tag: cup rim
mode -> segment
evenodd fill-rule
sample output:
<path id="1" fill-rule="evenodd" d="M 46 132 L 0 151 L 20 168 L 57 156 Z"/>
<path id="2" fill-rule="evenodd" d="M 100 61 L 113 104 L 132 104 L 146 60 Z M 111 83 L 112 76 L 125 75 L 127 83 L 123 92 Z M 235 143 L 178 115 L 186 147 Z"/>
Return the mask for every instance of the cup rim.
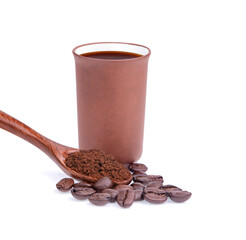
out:
<path id="1" fill-rule="evenodd" d="M 151 50 L 147 47 L 143 45 L 133 43 L 121 42 L 92 42 L 94 43 L 89 43 L 76 46 L 72 51 L 74 55 L 80 58 L 85 59 L 89 59 L 95 61 L 113 61 L 113 62 L 133 61 L 149 57 L 151 53 Z M 80 55 L 76 53 L 76 50 L 81 47 L 91 45 L 95 45 L 97 44 L 121 44 L 132 45 L 144 48 L 148 50 L 148 53 L 139 57 L 126 59 L 104 59 L 94 58 L 90 58 L 83 56 Z"/>

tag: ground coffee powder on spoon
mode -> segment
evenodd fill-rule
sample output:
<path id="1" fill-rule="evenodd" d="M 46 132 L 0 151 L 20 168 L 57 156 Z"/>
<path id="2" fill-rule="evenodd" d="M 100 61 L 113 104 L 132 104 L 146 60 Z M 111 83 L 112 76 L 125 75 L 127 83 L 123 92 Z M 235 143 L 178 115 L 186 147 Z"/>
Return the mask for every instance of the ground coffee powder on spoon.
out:
<path id="1" fill-rule="evenodd" d="M 66 166 L 75 171 L 82 174 L 98 179 L 105 176 L 109 177 L 113 181 L 118 182 L 123 181 L 129 179 L 131 175 L 128 169 L 123 165 L 116 160 L 115 157 L 110 154 L 107 154 L 101 151 L 94 149 L 90 150 L 82 150 L 78 152 L 74 152 L 69 154 L 65 161 Z"/>

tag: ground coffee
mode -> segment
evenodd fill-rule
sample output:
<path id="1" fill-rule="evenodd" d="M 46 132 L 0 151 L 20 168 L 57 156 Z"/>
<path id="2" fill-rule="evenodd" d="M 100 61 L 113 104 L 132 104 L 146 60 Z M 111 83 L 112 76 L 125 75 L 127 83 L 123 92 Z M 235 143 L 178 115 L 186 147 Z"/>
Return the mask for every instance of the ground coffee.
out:
<path id="1" fill-rule="evenodd" d="M 94 150 L 85 150 L 77 152 L 70 153 L 65 161 L 66 166 L 75 171 L 82 174 L 95 178 L 99 179 L 105 176 L 109 177 L 113 181 L 118 181 L 116 182 L 123 181 L 129 179 L 131 175 L 128 169 L 122 164 L 117 161 L 111 154 L 107 154 L 101 151 L 93 149 Z"/>

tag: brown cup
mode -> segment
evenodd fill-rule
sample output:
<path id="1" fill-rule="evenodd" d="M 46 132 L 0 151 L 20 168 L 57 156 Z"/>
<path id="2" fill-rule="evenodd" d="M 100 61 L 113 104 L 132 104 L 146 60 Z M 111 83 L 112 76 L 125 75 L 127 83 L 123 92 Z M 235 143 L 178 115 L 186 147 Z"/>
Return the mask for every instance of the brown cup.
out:
<path id="1" fill-rule="evenodd" d="M 151 52 L 147 47 L 135 44 L 112 42 L 93 43 L 81 45 L 73 49 L 73 53 L 75 58 L 76 70 L 77 98 L 79 145 L 79 149 L 98 149 L 113 154 L 117 160 L 123 163 L 131 163 L 136 161 L 142 156 L 144 125 L 147 75 L 148 60 Z M 98 59 L 79 55 L 86 53 L 99 51 L 119 51 L 135 53 L 143 55 L 139 57 L 128 59 Z"/>

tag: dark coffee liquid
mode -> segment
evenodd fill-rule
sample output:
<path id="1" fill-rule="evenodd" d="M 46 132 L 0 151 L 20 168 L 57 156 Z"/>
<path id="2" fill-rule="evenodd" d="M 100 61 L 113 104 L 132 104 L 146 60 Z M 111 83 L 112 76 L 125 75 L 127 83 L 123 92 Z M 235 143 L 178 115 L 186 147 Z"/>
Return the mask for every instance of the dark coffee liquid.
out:
<path id="1" fill-rule="evenodd" d="M 92 52 L 81 54 L 81 56 L 92 58 L 99 59 L 104 59 L 115 60 L 130 59 L 135 58 L 143 56 L 142 55 L 134 53 L 129 52 L 115 51 L 99 51 L 97 52 Z"/>

